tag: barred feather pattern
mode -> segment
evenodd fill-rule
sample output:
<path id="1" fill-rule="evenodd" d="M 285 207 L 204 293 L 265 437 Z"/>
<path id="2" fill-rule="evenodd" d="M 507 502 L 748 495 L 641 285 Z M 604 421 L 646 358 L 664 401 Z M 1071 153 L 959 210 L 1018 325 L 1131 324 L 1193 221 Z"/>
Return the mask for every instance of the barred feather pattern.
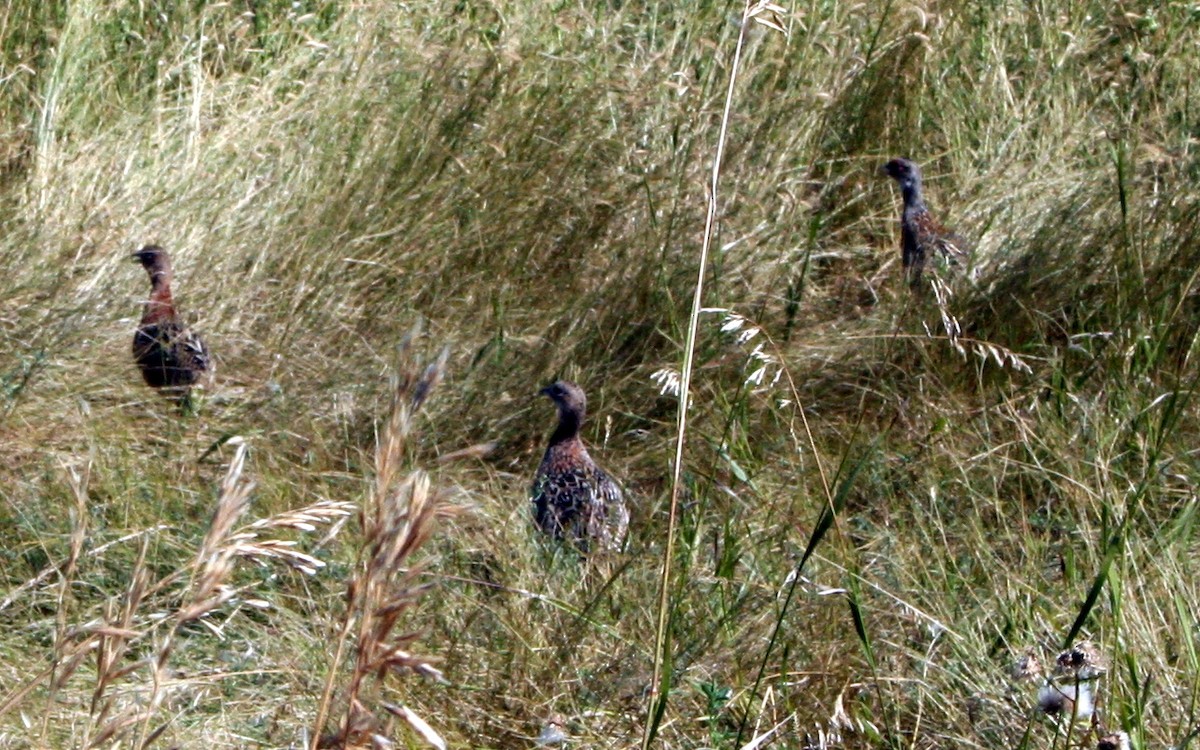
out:
<path id="1" fill-rule="evenodd" d="M 902 259 L 907 279 L 912 286 L 918 286 L 928 257 L 937 257 L 943 259 L 948 265 L 955 266 L 965 264 L 972 247 L 970 243 L 960 235 L 942 226 L 923 206 L 911 210 L 906 208 L 902 217 Z"/>
<path id="2" fill-rule="evenodd" d="M 544 532 L 558 539 L 567 539 L 586 552 L 593 544 L 606 549 L 619 549 L 627 532 L 629 515 L 620 487 L 588 455 L 581 445 L 563 444 L 549 448 L 535 477 L 531 492 L 535 524 Z"/>
<path id="3" fill-rule="evenodd" d="M 185 325 L 177 320 L 166 320 L 161 322 L 144 324 L 136 331 L 133 343 L 133 355 L 147 384 L 154 388 L 175 389 L 186 389 L 195 384 L 211 367 L 210 355 L 203 341 Z"/>
<path id="4" fill-rule="evenodd" d="M 590 456 L 578 432 L 584 416 L 586 403 L 583 391 L 573 384 L 560 381 L 541 391 L 555 402 L 559 410 L 559 422 L 535 476 L 530 493 L 534 523 L 541 531 L 555 538 L 568 541 L 584 553 L 597 549 L 619 550 L 628 531 L 629 513 L 621 488 Z"/>
<path id="5" fill-rule="evenodd" d="M 964 265 L 973 248 L 972 244 L 957 233 L 944 227 L 928 210 L 923 199 L 920 167 L 907 159 L 893 159 L 883 166 L 883 171 L 897 181 L 902 191 L 903 207 L 900 219 L 902 240 L 902 261 L 907 281 L 914 289 L 918 287 L 928 259 L 939 258 L 951 266 Z"/>
<path id="6" fill-rule="evenodd" d="M 133 340 L 132 353 L 146 383 L 153 388 L 161 390 L 182 400 L 186 398 L 191 388 L 206 374 L 212 372 L 212 361 L 205 343 L 184 323 L 174 307 L 171 290 L 172 267 L 167 252 L 157 245 L 148 245 L 131 257 L 146 268 L 151 280 L 151 292 Z"/>

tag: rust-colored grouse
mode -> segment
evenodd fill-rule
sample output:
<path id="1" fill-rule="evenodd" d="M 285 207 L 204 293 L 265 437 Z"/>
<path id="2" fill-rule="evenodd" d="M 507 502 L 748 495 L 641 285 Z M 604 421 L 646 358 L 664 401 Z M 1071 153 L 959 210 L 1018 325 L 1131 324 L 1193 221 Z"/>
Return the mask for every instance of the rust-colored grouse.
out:
<path id="1" fill-rule="evenodd" d="M 620 487 L 590 457 L 579 433 L 586 414 L 586 397 L 581 387 L 566 381 L 558 381 L 540 391 L 554 402 L 558 410 L 558 422 L 537 472 L 531 490 L 534 519 L 540 529 L 556 538 L 569 540 L 585 553 L 594 546 L 604 549 L 620 549 L 628 529 L 629 515 Z"/>
<path id="2" fill-rule="evenodd" d="M 151 282 L 151 292 L 133 341 L 133 355 L 148 385 L 165 393 L 183 404 L 187 403 L 191 387 L 212 368 L 209 354 L 202 340 L 183 323 L 173 304 L 171 288 L 172 270 L 170 259 L 166 251 L 157 245 L 147 245 L 131 256 L 148 271 Z"/>
<path id="3" fill-rule="evenodd" d="M 898 182 L 903 195 L 903 207 L 901 215 L 902 245 L 902 261 L 908 283 L 915 289 L 919 286 L 927 258 L 935 254 L 944 258 L 952 265 L 964 262 L 972 247 L 969 241 L 942 226 L 929 212 L 924 202 L 921 190 L 921 171 L 917 164 L 907 159 L 895 158 L 883 165 L 883 171 Z"/>

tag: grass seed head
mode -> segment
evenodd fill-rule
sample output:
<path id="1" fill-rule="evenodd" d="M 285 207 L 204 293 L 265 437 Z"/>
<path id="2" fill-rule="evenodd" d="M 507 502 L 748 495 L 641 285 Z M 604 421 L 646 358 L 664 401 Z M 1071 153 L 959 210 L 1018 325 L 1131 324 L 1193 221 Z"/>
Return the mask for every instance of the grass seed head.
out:
<path id="1" fill-rule="evenodd" d="M 1097 742 L 1096 750 L 1130 750 L 1130 740 L 1128 734 L 1123 731 L 1118 731 L 1100 737 Z"/>
<path id="2" fill-rule="evenodd" d="M 1107 670 L 1107 664 L 1097 648 L 1089 641 L 1083 641 L 1071 648 L 1060 653 L 1056 660 L 1056 674 L 1067 676 L 1080 680 L 1091 680 L 1103 675 Z"/>
<path id="3" fill-rule="evenodd" d="M 1043 676 L 1044 672 L 1041 662 L 1037 655 L 1034 651 L 1030 650 L 1017 659 L 1012 668 L 1012 673 L 1013 679 L 1019 682 L 1031 682 L 1040 680 Z"/>
<path id="4" fill-rule="evenodd" d="M 1093 710 L 1092 689 L 1090 683 L 1083 682 L 1066 685 L 1059 685 L 1047 682 L 1038 692 L 1037 701 L 1039 710 L 1047 716 L 1075 721 L 1084 721 L 1091 718 Z"/>

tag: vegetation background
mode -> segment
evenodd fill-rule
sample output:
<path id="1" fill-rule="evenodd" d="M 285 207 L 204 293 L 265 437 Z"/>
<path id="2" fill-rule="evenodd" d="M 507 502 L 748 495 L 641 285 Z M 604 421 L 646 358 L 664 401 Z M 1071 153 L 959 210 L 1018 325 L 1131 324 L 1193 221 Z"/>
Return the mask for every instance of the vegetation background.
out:
<path id="1" fill-rule="evenodd" d="M 1090 637 L 1110 667 L 1097 686 L 1096 729 L 1127 730 L 1135 747 L 1188 747 L 1200 725 L 1196 402 L 1200 193 L 1200 3 L 1096 0 L 795 1 L 778 18 L 788 33 L 749 27 L 734 100 L 698 345 L 678 545 L 664 548 L 677 400 L 663 389 L 680 365 L 711 169 L 743 6 L 736 2 L 457 0 L 442 2 L 18 0 L 0 8 L 0 622 L 0 747 L 129 746 L 298 747 L 310 741 L 330 666 L 364 536 L 351 511 L 378 494 L 377 438 L 386 433 L 405 332 L 426 321 L 415 348 L 426 362 L 448 346 L 445 377 L 416 421 L 402 460 L 470 510 L 446 519 L 411 561 L 431 589 L 404 610 L 405 647 L 436 658 L 444 683 L 410 674 L 373 687 L 372 706 L 404 704 L 456 747 L 526 748 L 559 725 L 577 747 L 633 747 L 646 724 L 661 561 L 671 554 L 669 698 L 656 741 L 667 747 L 1004 747 L 1095 743 L 1086 723 L 1038 716 L 1036 685 L 1014 683 L 1010 665 Z M 628 554 L 587 565 L 548 549 L 531 533 L 525 492 L 554 415 L 536 389 L 560 375 L 588 390 L 592 451 L 635 499 Z M 153 241 L 174 254 L 177 300 L 217 357 L 217 376 L 196 416 L 182 418 L 141 384 L 128 349 L 148 283 L 128 254 Z M 897 154 L 922 163 L 932 210 L 979 246 L 941 304 L 900 282 L 896 191 L 878 167 Z M 253 518 L 296 546 L 230 557 L 217 586 L 214 507 L 244 496 Z M 400 722 L 379 729 L 402 745 L 424 742 Z M 314 506 L 327 515 L 288 525 L 288 513 Z M 329 728 L 346 709 L 335 690 Z"/>

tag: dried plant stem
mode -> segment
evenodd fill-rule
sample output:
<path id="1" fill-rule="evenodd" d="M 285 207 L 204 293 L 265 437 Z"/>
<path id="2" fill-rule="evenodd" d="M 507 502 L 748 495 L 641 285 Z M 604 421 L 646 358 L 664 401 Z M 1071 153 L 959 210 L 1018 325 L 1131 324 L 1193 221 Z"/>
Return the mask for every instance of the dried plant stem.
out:
<path id="1" fill-rule="evenodd" d="M 706 218 L 680 379 L 676 448 L 674 457 L 666 544 L 663 553 L 655 638 L 653 674 L 642 741 L 642 750 L 647 750 L 655 736 L 658 724 L 665 710 L 668 691 L 663 689 L 665 655 L 669 646 L 668 627 L 672 564 L 677 529 L 679 497 L 686 432 L 691 376 L 707 266 L 714 231 L 720 174 L 739 66 L 751 15 L 748 3 L 738 34 L 709 187 Z"/>
<path id="2" fill-rule="evenodd" d="M 349 634 L 355 623 L 355 618 L 348 613 L 343 621 L 341 630 L 338 636 L 336 650 L 327 671 L 326 679 L 316 717 L 309 750 L 318 750 L 321 739 L 321 730 L 329 716 L 329 710 L 337 681 L 338 670 L 344 657 Z"/>
<path id="3" fill-rule="evenodd" d="M 375 490 L 365 500 L 359 511 L 360 530 L 366 538 L 381 523 L 379 506 L 383 498 L 390 489 L 397 459 L 407 432 L 407 411 L 404 407 L 402 398 L 398 393 L 394 395 L 392 412 L 387 427 L 376 447 L 375 464 L 376 469 Z M 329 711 L 337 684 L 340 668 L 344 659 L 351 632 L 357 623 L 355 612 L 357 602 L 355 594 L 360 586 L 359 575 L 367 566 L 368 545 L 364 543 L 358 547 L 353 569 L 356 573 L 352 586 L 353 591 L 348 594 L 346 600 L 346 612 L 337 638 L 335 651 L 327 670 L 325 683 L 315 721 L 310 746 L 311 750 L 318 750 L 322 739 L 322 730 L 329 717 Z M 404 386 L 398 385 L 398 390 Z"/>
<path id="4" fill-rule="evenodd" d="M 71 513 L 72 525 L 68 557 L 59 571 L 60 584 L 56 612 L 54 655 L 50 673 L 51 693 L 55 692 L 60 680 L 58 669 L 63 658 L 68 640 L 67 618 L 72 602 L 71 590 L 87 534 L 88 511 L 87 506 L 88 486 L 91 470 L 90 459 L 85 465 L 81 476 L 73 467 L 66 467 L 67 476 L 75 502 Z M 49 717 L 48 711 L 43 717 L 41 736 L 44 741 L 47 736 Z"/>
<path id="5" fill-rule="evenodd" d="M 449 352 L 444 348 L 437 360 L 420 371 L 410 358 L 396 378 L 391 416 L 377 442 L 375 458 L 375 486 L 362 503 L 358 514 L 363 537 L 346 594 L 346 608 L 317 712 L 311 747 L 357 747 L 368 737 L 373 744 L 382 740 L 382 723 L 369 709 L 367 698 L 378 698 L 378 686 L 389 672 L 413 672 L 440 679 L 440 675 L 427 658 L 408 652 L 408 644 L 417 637 L 417 632 L 395 633 L 402 616 L 416 604 L 429 585 L 419 583 L 422 570 L 408 563 L 410 557 L 427 542 L 438 519 L 455 515 L 460 509 L 448 505 L 446 493 L 432 488 L 428 475 L 416 467 L 396 482 L 414 426 L 415 416 L 443 374 Z M 325 737 L 323 730 L 330 713 L 340 669 L 352 639 L 356 654 L 344 691 L 345 714 L 335 734 Z M 400 717 L 430 745 L 444 749 L 446 743 L 426 721 L 407 707 L 375 701 L 388 715 Z M 408 355 L 420 329 L 414 329 L 401 346 L 402 355 Z M 367 684 L 372 675 L 376 683 Z"/>
<path id="6" fill-rule="evenodd" d="M 236 452 L 222 484 L 220 497 L 212 520 L 192 568 L 192 578 L 187 587 L 188 595 L 179 611 L 175 613 L 170 627 L 151 664 L 151 691 L 138 723 L 136 747 L 145 748 L 160 736 L 166 724 L 151 731 L 150 722 L 160 707 L 163 696 L 162 686 L 167 676 L 167 669 L 181 627 L 205 616 L 233 595 L 222 590 L 223 583 L 230 572 L 237 549 L 227 543 L 235 523 L 247 509 L 254 483 L 241 481 L 247 450 L 246 444 L 239 438 L 236 442 Z"/>
<path id="7" fill-rule="evenodd" d="M 21 595 L 28 591 L 34 590 L 48 578 L 62 569 L 57 563 L 50 562 L 35 577 L 27 581 L 11 591 L 0 603 L 0 613 L 13 605 Z M 89 559 L 98 558 L 110 549 L 136 538 L 148 536 L 170 528 L 168 524 L 160 524 L 149 528 L 130 533 L 88 550 L 82 557 Z"/>

